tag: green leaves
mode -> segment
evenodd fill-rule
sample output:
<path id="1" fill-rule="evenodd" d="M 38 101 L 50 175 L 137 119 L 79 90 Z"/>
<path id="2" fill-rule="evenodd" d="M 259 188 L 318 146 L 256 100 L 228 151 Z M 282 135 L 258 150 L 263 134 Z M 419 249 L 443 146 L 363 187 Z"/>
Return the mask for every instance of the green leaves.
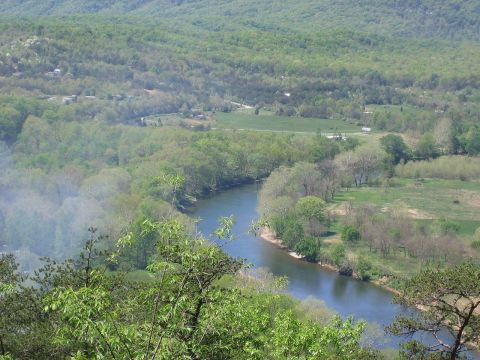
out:
<path id="1" fill-rule="evenodd" d="M 12 293 L 3 291 L 0 298 L 3 313 L 8 316 L 6 323 L 0 323 L 18 333 L 15 340 L 22 339 L 23 348 L 9 346 L 14 340 L 8 336 L 7 349 L 18 355 L 22 350 L 31 358 L 41 344 L 42 354 L 50 354 L 54 359 L 58 354 L 76 359 L 160 359 L 183 358 L 245 358 L 254 359 L 295 357 L 306 359 L 358 359 L 362 353 L 374 354 L 358 346 L 363 325 L 337 319 L 326 327 L 307 320 L 300 321 L 294 311 L 296 301 L 281 293 L 287 280 L 257 273 L 239 274 L 244 263 L 228 256 L 218 246 L 210 244 L 203 239 L 190 237 L 182 223 L 174 219 L 157 222 L 145 220 L 140 223 L 140 230 L 117 242 L 119 251 L 129 251 L 129 244 L 135 244 L 138 237 L 154 235 L 158 242 L 147 268 L 152 274 L 148 281 L 130 282 L 119 273 L 107 273 L 104 267 L 109 255 L 96 249 L 97 243 L 94 230 L 78 262 L 68 262 L 64 264 L 48 263 L 33 280 L 38 284 L 34 289 L 16 288 L 14 258 L 2 258 L 0 276 L 4 284 L 11 284 Z M 217 235 L 223 239 L 231 239 L 234 217 L 222 217 Z M 15 306 L 29 303 L 34 297 L 32 312 L 18 318 Z M 30 337 L 42 336 L 41 330 L 49 334 L 45 342 L 29 342 Z M 4 296 L 17 296 L 15 302 L 3 303 Z M 237 287 L 232 279 L 242 282 L 247 285 Z M 23 333 L 28 330 L 29 339 L 23 337 Z"/>
<path id="2" fill-rule="evenodd" d="M 223 217 L 223 216 L 218 219 L 220 226 L 215 229 L 211 235 L 215 237 L 219 240 L 234 240 L 234 236 L 232 232 L 232 229 L 235 223 L 235 220 L 232 214 L 231 216 L 227 217 Z"/>
<path id="3" fill-rule="evenodd" d="M 480 301 L 480 266 L 471 262 L 465 262 L 458 265 L 444 269 L 426 269 L 406 282 L 405 287 L 401 293 L 395 296 L 394 301 L 403 305 L 420 308 L 421 312 L 415 317 L 399 316 L 387 330 L 396 335 L 411 334 L 418 332 L 426 332 L 431 333 L 435 336 L 446 326 L 454 338 L 446 344 L 439 339 L 437 347 L 419 347 L 411 342 L 407 342 L 406 352 L 420 351 L 424 353 L 437 352 L 455 359 L 468 342 L 480 342 L 480 323 L 479 319 Z"/>

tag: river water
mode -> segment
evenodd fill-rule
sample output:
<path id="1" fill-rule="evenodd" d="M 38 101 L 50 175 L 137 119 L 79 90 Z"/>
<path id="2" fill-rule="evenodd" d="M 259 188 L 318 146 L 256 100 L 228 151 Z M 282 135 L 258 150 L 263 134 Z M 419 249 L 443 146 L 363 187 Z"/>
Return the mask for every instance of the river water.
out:
<path id="1" fill-rule="evenodd" d="M 249 263 L 256 267 L 268 268 L 274 275 L 288 277 L 288 292 L 295 297 L 302 299 L 312 296 L 323 300 L 328 307 L 334 310 L 344 318 L 352 314 L 357 319 L 363 319 L 372 324 L 377 324 L 380 329 L 391 323 L 395 316 L 408 310 L 392 303 L 392 294 L 384 289 L 367 282 L 358 281 L 348 277 L 340 276 L 336 273 L 323 269 L 318 265 L 293 258 L 276 246 L 248 233 L 249 226 L 257 217 L 257 197 L 260 185 L 255 184 L 245 186 L 222 192 L 208 199 L 200 201 L 192 215 L 202 220 L 197 229 L 207 237 L 218 225 L 218 217 L 234 215 L 236 222 L 233 232 L 237 238 L 233 241 L 219 244 L 229 254 L 234 257 L 243 258 Z M 400 339 L 388 336 L 380 343 L 375 344 L 379 347 L 392 347 L 397 348 Z M 471 354 L 471 359 L 480 359 L 480 354 Z"/>

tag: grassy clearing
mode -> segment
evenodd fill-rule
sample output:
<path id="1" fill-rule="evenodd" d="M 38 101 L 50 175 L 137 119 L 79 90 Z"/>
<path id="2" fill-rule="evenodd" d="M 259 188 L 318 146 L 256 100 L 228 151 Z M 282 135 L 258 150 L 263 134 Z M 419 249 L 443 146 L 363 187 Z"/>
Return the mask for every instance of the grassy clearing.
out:
<path id="1" fill-rule="evenodd" d="M 339 234 L 342 229 L 342 210 L 344 202 L 351 201 L 356 205 L 369 203 L 374 204 L 384 211 L 394 206 L 400 206 L 416 222 L 423 224 L 431 224 L 437 220 L 443 218 L 456 222 L 460 227 L 458 240 L 468 248 L 475 230 L 480 226 L 480 219 L 478 215 L 480 208 L 480 182 L 470 181 L 430 179 L 421 180 L 395 178 L 395 187 L 371 187 L 353 188 L 339 192 L 331 208 L 338 218 L 332 223 L 331 230 L 337 234 L 330 237 L 324 238 L 322 243 L 326 251 L 339 242 Z M 347 250 L 348 258 L 355 263 L 359 259 L 367 260 L 380 273 L 386 273 L 394 275 L 399 278 L 409 277 L 417 273 L 427 264 L 418 259 L 405 255 L 402 249 L 393 249 L 393 253 L 384 258 L 379 252 L 371 251 L 366 241 L 361 241 L 356 244 L 347 244 Z"/>
<path id="2" fill-rule="evenodd" d="M 329 119 L 306 118 L 294 117 L 285 117 L 268 114 L 255 116 L 253 112 L 244 110 L 227 113 L 223 113 L 219 112 L 215 114 L 216 127 L 220 129 L 237 129 L 284 132 L 298 132 L 315 133 L 319 131 L 323 133 L 357 133 L 361 131 L 361 127 L 351 124 L 341 120 Z"/>
<path id="3" fill-rule="evenodd" d="M 339 193 L 334 201 L 338 204 L 348 201 L 358 204 L 371 203 L 386 208 L 397 205 L 402 205 L 409 209 L 412 217 L 421 220 L 437 219 L 444 218 L 461 222 L 465 226 L 464 232 L 469 233 L 473 222 L 479 222 L 480 198 L 480 182 L 471 182 L 452 180 L 437 180 L 429 179 L 421 181 L 417 181 L 410 179 L 396 179 L 397 187 L 370 187 L 354 188 Z"/>

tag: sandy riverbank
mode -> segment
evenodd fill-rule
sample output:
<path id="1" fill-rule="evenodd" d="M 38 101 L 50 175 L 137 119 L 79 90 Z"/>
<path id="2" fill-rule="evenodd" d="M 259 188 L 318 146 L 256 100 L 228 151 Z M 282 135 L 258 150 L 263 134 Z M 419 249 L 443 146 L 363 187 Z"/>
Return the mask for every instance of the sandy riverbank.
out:
<path id="1" fill-rule="evenodd" d="M 289 256 L 296 259 L 300 260 L 304 260 L 304 257 L 297 253 L 288 249 L 282 242 L 281 240 L 277 239 L 272 231 L 268 228 L 265 227 L 260 230 L 259 237 L 264 240 L 275 245 L 282 249 L 286 250 Z M 397 294 L 399 293 L 399 291 L 385 285 L 385 279 L 378 280 L 369 282 L 380 287 L 392 293 Z M 318 262 L 317 264 L 326 270 L 339 273 L 340 268 L 333 264 Z M 353 273 L 352 277 L 361 281 L 357 274 Z"/>
<path id="2" fill-rule="evenodd" d="M 276 238 L 273 232 L 269 229 L 264 227 L 265 228 L 262 228 L 259 235 L 262 239 L 279 247 L 282 249 L 286 250 L 290 256 L 296 259 L 303 260 L 303 257 L 297 253 L 293 251 L 291 251 L 284 245 L 283 245 L 282 241 Z"/>
<path id="3" fill-rule="evenodd" d="M 296 259 L 300 260 L 304 260 L 304 257 L 295 252 L 291 251 L 283 244 L 281 240 L 276 238 L 273 232 L 268 228 L 265 227 L 260 230 L 259 237 L 263 240 L 273 244 L 278 247 L 287 251 L 288 255 Z M 390 292 L 398 295 L 400 292 L 397 290 L 387 286 L 386 283 L 389 278 L 385 277 L 376 281 L 369 281 L 369 282 Z M 323 263 L 319 262 L 318 265 L 327 270 L 334 272 L 339 273 L 339 268 L 332 264 Z M 480 345 L 478 344 L 468 343 L 468 346 L 476 350 L 480 349 Z M 423 312 L 428 310 L 424 307 L 420 306 L 415 306 L 418 310 Z M 352 277 L 360 281 L 361 281 L 357 274 L 353 273 Z"/>

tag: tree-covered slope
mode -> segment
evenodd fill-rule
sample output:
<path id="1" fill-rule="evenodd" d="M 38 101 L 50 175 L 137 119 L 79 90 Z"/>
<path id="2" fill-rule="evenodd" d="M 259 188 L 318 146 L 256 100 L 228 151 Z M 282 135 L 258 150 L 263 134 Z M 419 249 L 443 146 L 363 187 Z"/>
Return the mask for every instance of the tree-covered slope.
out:
<path id="1" fill-rule="evenodd" d="M 232 1 L 222 0 L 138 0 L 134 1 L 120 0 L 83 1 L 61 0 L 38 1 L 34 0 L 5 0 L 0 5 L 0 12 L 27 15 L 65 15 L 91 13 L 114 14 L 127 14 L 160 18 L 183 17 L 193 17 L 199 19 L 206 16 L 218 16 L 237 17 L 255 26 L 262 27 L 294 28 L 298 30 L 318 30 L 328 28 L 346 28 L 392 35 L 409 36 L 445 37 L 458 39 L 465 38 L 476 40 L 480 34 L 480 4 L 474 0 L 368 0 L 359 2 L 351 0 L 306 0 L 274 2 L 265 0 L 236 0 Z"/>

